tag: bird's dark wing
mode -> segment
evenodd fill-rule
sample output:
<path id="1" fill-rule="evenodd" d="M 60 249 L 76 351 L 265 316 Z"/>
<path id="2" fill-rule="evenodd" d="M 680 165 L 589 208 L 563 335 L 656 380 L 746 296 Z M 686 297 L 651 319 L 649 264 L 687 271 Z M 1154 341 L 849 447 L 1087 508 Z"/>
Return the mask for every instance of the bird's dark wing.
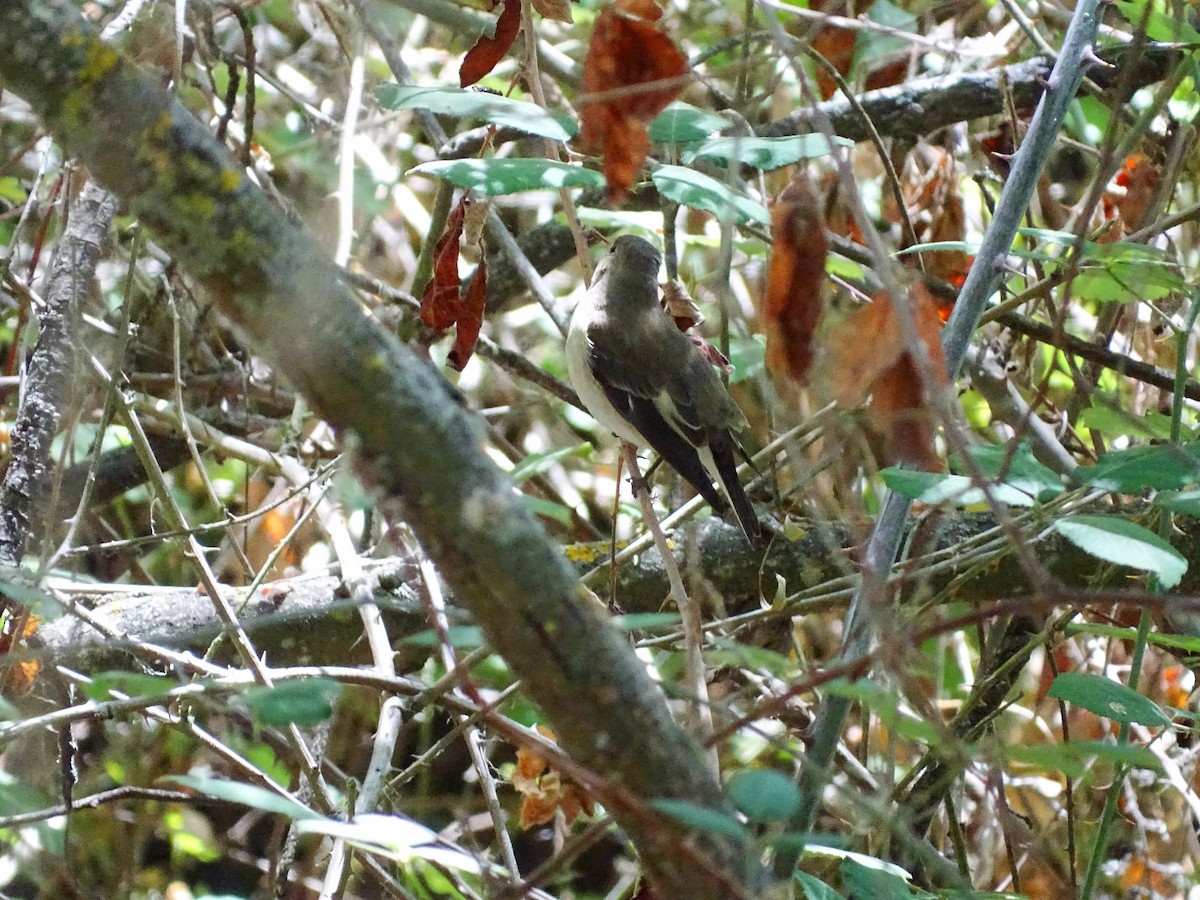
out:
<path id="1" fill-rule="evenodd" d="M 660 369 L 631 368 L 622 361 L 631 357 L 623 348 L 606 346 L 602 341 L 590 340 L 589 362 L 594 376 L 612 405 L 678 473 L 688 481 L 719 514 L 727 510 L 727 504 L 715 487 L 701 460 L 697 448 L 706 444 L 706 433 L 695 408 L 679 390 L 671 390 L 671 382 Z"/>

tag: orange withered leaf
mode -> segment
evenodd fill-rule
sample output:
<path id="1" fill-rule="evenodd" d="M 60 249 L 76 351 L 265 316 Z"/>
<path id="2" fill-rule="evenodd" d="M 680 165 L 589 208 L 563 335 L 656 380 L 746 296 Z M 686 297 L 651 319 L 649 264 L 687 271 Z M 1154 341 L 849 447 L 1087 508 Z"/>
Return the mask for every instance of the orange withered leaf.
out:
<path id="1" fill-rule="evenodd" d="M 581 143 L 586 152 L 601 156 L 610 202 L 618 204 L 638 176 L 650 144 L 644 127 L 680 94 L 689 70 L 686 59 L 670 38 L 655 24 L 663 13 L 653 0 L 621 0 L 600 10 L 584 62 L 583 79 L 585 94 L 602 95 L 599 99 L 589 99 L 581 105 Z"/>
<path id="2" fill-rule="evenodd" d="M 448 356 L 448 362 L 455 370 L 462 371 L 472 355 L 480 332 L 486 303 L 487 289 L 487 272 L 486 255 L 481 257 L 473 277 L 462 299 L 462 307 L 458 316 L 455 343 Z"/>
<path id="3" fill-rule="evenodd" d="M 869 305 L 854 310 L 826 334 L 821 349 L 821 370 L 828 393 L 843 406 L 855 406 L 870 396 L 868 422 L 883 439 L 888 462 L 902 462 L 930 470 L 941 469 L 934 447 L 935 420 L 925 404 L 920 372 L 905 344 L 897 314 L 886 292 L 878 294 Z M 911 312 L 918 337 L 928 353 L 936 390 L 949 383 L 940 338 L 941 323 L 935 298 L 923 282 L 917 281 L 910 290 Z"/>
<path id="4" fill-rule="evenodd" d="M 568 825 L 582 813 L 593 814 L 594 805 L 590 797 L 576 783 L 564 781 L 560 773 L 551 767 L 541 755 L 534 751 L 522 748 L 517 750 L 517 764 L 511 779 L 512 786 L 523 796 L 519 827 L 526 829 L 552 821 L 557 811 L 561 808 Z M 537 731 L 551 740 L 556 740 L 553 732 L 539 725 Z"/>
<path id="5" fill-rule="evenodd" d="M 704 317 L 702 313 L 683 284 L 675 278 L 661 286 L 663 291 L 661 300 L 661 304 L 666 312 L 673 318 L 680 331 L 685 333 L 694 326 L 703 323 Z"/>
<path id="6" fill-rule="evenodd" d="M 664 309 L 673 319 L 679 330 L 685 334 L 713 366 L 728 374 L 732 374 L 732 367 L 727 357 L 700 335 L 690 331 L 693 327 L 704 322 L 704 316 L 682 283 L 674 279 L 662 285 L 663 294 L 660 302 Z"/>
<path id="7" fill-rule="evenodd" d="M 4 659 L 8 654 L 17 652 L 36 632 L 42 620 L 24 609 L 12 608 L 5 619 L 3 627 L 0 631 L 0 695 L 20 695 L 28 692 L 33 686 L 41 664 L 35 659 L 12 661 Z"/>
<path id="8" fill-rule="evenodd" d="M 864 63 L 858 59 L 861 48 L 859 44 L 859 30 L 827 21 L 817 29 L 815 34 L 806 34 L 811 49 L 821 56 L 844 79 L 851 76 L 857 60 L 860 72 Z M 903 55 L 897 58 L 897 53 L 875 58 L 872 53 L 872 58 L 865 60 L 867 72 L 863 85 L 867 91 L 902 83 L 908 73 L 908 60 Z M 821 99 L 830 99 L 838 90 L 837 83 L 821 65 L 814 72 Z M 813 12 L 846 14 L 843 3 L 813 0 L 808 5 Z M 862 0 L 854 5 L 854 13 L 864 18 L 873 5 L 873 0 Z"/>
<path id="9" fill-rule="evenodd" d="M 901 188 L 909 218 L 914 230 L 917 243 L 963 242 L 966 235 L 964 204 L 959 190 L 957 166 L 951 153 L 943 148 L 922 144 L 911 152 L 906 162 Z M 938 278 L 956 287 L 962 287 L 974 258 L 961 250 L 926 251 L 923 256 L 925 274 Z M 900 217 L 894 203 L 885 203 L 885 215 L 892 221 L 899 221 Z M 904 265 L 919 269 L 919 259 L 914 253 L 902 257 Z"/>
<path id="10" fill-rule="evenodd" d="M 1105 219 L 1116 220 L 1118 227 L 1114 229 L 1109 240 L 1118 240 L 1140 227 L 1159 181 L 1159 171 L 1150 157 L 1144 153 L 1138 152 L 1127 157 L 1122 167 L 1111 181 L 1102 199 L 1102 210 Z"/>
<path id="11" fill-rule="evenodd" d="M 543 18 L 568 23 L 573 23 L 573 16 L 569 0 L 532 0 L 534 8 Z"/>
<path id="12" fill-rule="evenodd" d="M 806 175 L 800 171 L 774 202 L 772 209 L 773 241 L 766 288 L 760 312 L 763 330 L 767 337 L 766 363 L 775 375 L 803 384 L 813 358 L 813 334 L 823 314 L 828 247 L 822 208 Z"/>
<path id="13" fill-rule="evenodd" d="M 460 68 L 460 86 L 464 88 L 474 84 L 491 72 L 511 47 L 520 28 L 521 18 L 521 0 L 503 0 L 504 7 L 498 19 L 494 36 L 482 35 L 466 55 Z"/>
<path id="14" fill-rule="evenodd" d="M 465 196 L 449 215 L 444 233 L 437 241 L 434 251 L 433 276 L 423 293 L 421 303 L 421 318 L 424 324 L 439 331 L 450 327 L 457 320 L 460 303 L 460 278 L 458 272 L 458 260 L 463 227 L 468 200 Z"/>
<path id="15" fill-rule="evenodd" d="M 463 294 L 458 270 L 458 257 L 464 233 L 464 225 L 472 216 L 470 209 L 474 204 L 464 196 L 448 217 L 445 231 L 434 248 L 434 275 L 423 294 L 421 304 L 421 318 L 424 324 L 440 332 L 457 324 L 455 344 L 448 357 L 449 364 L 460 372 L 470 358 L 479 335 L 485 310 L 487 277 L 486 259 L 483 255 L 468 289 Z"/>

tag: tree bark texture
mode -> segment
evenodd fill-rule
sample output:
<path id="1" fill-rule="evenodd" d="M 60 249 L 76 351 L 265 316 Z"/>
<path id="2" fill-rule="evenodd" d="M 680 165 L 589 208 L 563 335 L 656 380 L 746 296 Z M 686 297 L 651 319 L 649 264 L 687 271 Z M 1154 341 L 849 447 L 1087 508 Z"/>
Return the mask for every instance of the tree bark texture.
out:
<path id="1" fill-rule="evenodd" d="M 269 202 L 212 134 L 177 101 L 100 39 L 75 6 L 54 0 L 0 3 L 0 70 L 7 88 L 27 100 L 69 153 L 86 162 L 96 179 L 117 194 L 205 288 L 253 346 L 301 391 L 355 453 L 359 475 L 375 492 L 386 516 L 409 521 L 452 591 L 469 607 L 490 645 L 507 660 L 575 760 L 599 775 L 598 793 L 641 851 L 648 875 L 663 896 L 704 898 L 733 896 L 757 876 L 751 848 L 737 839 L 675 826 L 645 805 L 654 798 L 678 799 L 727 813 L 732 809 L 689 738 L 672 718 L 665 699 L 622 635 L 581 601 L 575 575 L 502 473 L 484 456 L 482 428 L 456 402 L 443 377 L 364 314 L 313 237 Z"/>
<path id="2" fill-rule="evenodd" d="M 28 362 L 22 395 L 11 438 L 12 457 L 0 490 L 0 565 L 15 566 L 21 562 L 35 497 L 42 493 L 51 473 L 50 446 L 57 432 L 70 389 L 76 358 L 75 349 L 81 312 L 80 301 L 92 283 L 106 234 L 117 209 L 117 198 L 90 180 L 71 207 L 67 228 L 55 251 L 42 308 L 36 311 L 40 335 Z"/>

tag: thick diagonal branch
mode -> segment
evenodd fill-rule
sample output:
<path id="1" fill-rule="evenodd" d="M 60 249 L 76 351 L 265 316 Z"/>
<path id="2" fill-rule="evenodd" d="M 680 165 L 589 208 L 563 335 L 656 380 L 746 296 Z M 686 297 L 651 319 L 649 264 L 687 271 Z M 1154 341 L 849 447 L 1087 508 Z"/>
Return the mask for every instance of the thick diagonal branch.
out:
<path id="1" fill-rule="evenodd" d="M 254 345 L 355 448 L 359 474 L 374 490 L 388 516 L 407 519 L 455 593 L 467 603 L 490 644 L 506 658 L 573 757 L 611 788 L 604 802 L 641 850 L 648 873 L 663 896 L 736 897 L 756 872 L 752 849 L 742 840 L 703 831 L 689 835 L 651 812 L 646 801 L 665 796 L 727 813 L 732 810 L 696 748 L 670 716 L 667 702 L 623 636 L 581 602 L 574 574 L 507 480 L 482 451 L 482 428 L 461 409 L 436 371 L 362 313 L 319 244 L 266 198 L 213 136 L 180 104 L 99 39 L 75 6 L 62 0 L 0 4 L 0 71 L 8 88 L 24 97 L 70 152 L 87 162 L 95 177 L 117 193 L 205 288 Z"/>

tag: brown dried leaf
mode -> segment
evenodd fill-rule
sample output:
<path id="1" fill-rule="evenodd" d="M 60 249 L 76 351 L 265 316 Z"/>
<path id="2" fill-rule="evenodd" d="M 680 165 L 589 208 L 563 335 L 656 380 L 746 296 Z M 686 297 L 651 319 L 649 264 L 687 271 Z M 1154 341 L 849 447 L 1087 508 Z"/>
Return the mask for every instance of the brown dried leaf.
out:
<path id="1" fill-rule="evenodd" d="M 904 354 L 893 367 L 875 382 L 868 407 L 871 426 L 884 440 L 884 458 L 890 463 L 903 463 L 929 471 L 938 471 L 941 467 L 934 446 L 934 424 L 932 416 L 923 403 L 920 379 L 908 354 Z"/>
<path id="2" fill-rule="evenodd" d="M 462 371 L 472 355 L 480 332 L 486 304 L 487 288 L 487 265 L 486 256 L 482 256 L 468 288 L 462 299 L 460 312 L 458 316 L 455 343 L 448 356 L 448 363 L 457 371 Z"/>
<path id="3" fill-rule="evenodd" d="M 35 659 L 26 659 L 11 663 L 5 663 L 2 658 L 20 649 L 36 632 L 42 620 L 38 617 L 20 608 L 11 608 L 5 624 L 5 630 L 0 633 L 0 695 L 14 696 L 27 693 L 33 686 L 40 669 L 40 662 Z"/>
<path id="4" fill-rule="evenodd" d="M 867 399 L 875 381 L 895 365 L 904 351 L 903 342 L 891 303 L 886 293 L 880 293 L 867 305 L 855 308 L 822 336 L 818 371 L 821 377 L 819 385 L 839 406 L 857 407 Z"/>
<path id="5" fill-rule="evenodd" d="M 460 305 L 460 288 L 461 282 L 458 272 L 458 260 L 463 227 L 468 200 L 465 196 L 460 203 L 448 216 L 446 229 L 435 245 L 434 254 L 433 277 L 423 294 L 421 302 L 421 319 L 424 324 L 439 331 L 446 329 L 457 321 Z"/>
<path id="6" fill-rule="evenodd" d="M 545 19 L 573 23 L 573 15 L 569 0 L 533 0 L 533 8 Z"/>
<path id="7" fill-rule="evenodd" d="M 511 47 L 520 28 L 521 16 L 521 0 L 503 0 L 504 7 L 497 21 L 494 36 L 481 35 L 476 43 L 466 55 L 460 68 L 460 86 L 464 88 L 474 84 L 490 73 Z"/>
<path id="8" fill-rule="evenodd" d="M 948 150 L 923 144 L 912 151 L 906 161 L 902 183 L 902 190 L 909 219 L 913 226 L 917 243 L 964 241 L 966 234 L 965 215 L 955 160 Z M 964 283 L 973 260 L 972 256 L 958 249 L 923 253 L 924 273 L 959 287 Z M 889 200 L 884 205 L 884 214 L 890 221 L 899 222 L 900 216 L 895 204 Z M 901 258 L 909 268 L 920 268 L 920 262 L 915 254 L 907 254 Z"/>
<path id="9" fill-rule="evenodd" d="M 822 26 L 810 43 L 811 48 L 823 57 L 845 79 L 851 75 L 858 49 L 858 30 L 833 24 L 827 24 Z M 871 90 L 892 86 L 902 82 L 908 74 L 908 59 L 889 56 L 871 62 L 864 81 L 864 90 Z M 818 89 L 823 99 L 831 99 L 838 89 L 836 81 L 821 67 L 817 67 L 815 74 Z M 857 6 L 856 12 L 862 16 L 872 4 L 868 2 Z M 832 4 L 817 3 L 810 6 L 813 10 L 821 9 Z"/>
<path id="10" fill-rule="evenodd" d="M 774 203 L 772 209 L 773 242 L 767 282 L 760 313 L 763 329 L 767 337 L 766 363 L 776 376 L 789 378 L 798 384 L 804 383 L 813 358 L 813 334 L 823 314 L 828 246 L 821 206 L 806 175 L 799 171 Z"/>
<path id="11" fill-rule="evenodd" d="M 844 406 L 858 405 L 870 394 L 870 425 L 885 441 L 885 454 L 889 462 L 903 462 L 933 471 L 941 468 L 934 446 L 934 419 L 924 403 L 924 393 L 917 368 L 905 346 L 896 312 L 887 294 L 881 292 L 869 305 L 853 311 L 825 335 L 822 345 L 822 370 L 830 396 Z M 918 336 L 928 353 L 937 389 L 949 383 L 940 338 L 941 321 L 935 296 L 920 280 L 911 287 L 912 313 Z"/>
<path id="12" fill-rule="evenodd" d="M 481 329 L 486 302 L 487 271 L 485 255 L 481 253 L 480 262 L 467 290 L 463 294 L 458 270 L 458 258 L 463 239 L 464 225 L 475 219 L 476 208 L 484 205 L 474 203 L 464 197 L 448 217 L 446 230 L 436 244 L 434 254 L 434 276 L 424 292 L 421 303 L 421 319 L 428 327 L 441 331 L 457 324 L 455 344 L 448 356 L 448 363 L 460 372 L 471 357 Z"/>
<path id="13" fill-rule="evenodd" d="M 1138 152 L 1128 157 L 1105 191 L 1102 204 L 1103 213 L 1105 220 L 1116 220 L 1119 227 L 1111 229 L 1109 241 L 1116 241 L 1140 227 L 1153 196 L 1160 177 L 1159 169 L 1148 155 Z"/>
<path id="14" fill-rule="evenodd" d="M 686 332 L 691 328 L 704 322 L 704 316 L 682 283 L 674 279 L 661 286 L 663 291 L 661 302 L 664 309 L 673 319 L 681 332 Z"/>
<path id="15" fill-rule="evenodd" d="M 619 203 L 635 180 L 645 159 L 649 144 L 645 125 L 678 96 L 689 71 L 686 59 L 668 36 L 654 24 L 663 13 L 652 0 L 620 0 L 617 4 L 604 7 L 598 15 L 584 65 L 584 89 L 587 94 L 618 94 L 597 100 L 589 100 L 582 105 L 581 143 L 586 152 L 601 155 L 611 204 Z"/>
<path id="16" fill-rule="evenodd" d="M 517 764 L 510 782 L 516 790 L 523 796 L 519 827 L 526 829 L 552 821 L 558 809 L 562 809 L 568 825 L 583 811 L 592 814 L 595 805 L 580 786 L 571 782 L 564 783 L 561 774 L 555 769 L 551 768 L 543 757 L 535 751 L 522 748 L 517 750 Z M 537 731 L 551 740 L 556 740 L 553 731 L 537 725 Z"/>

